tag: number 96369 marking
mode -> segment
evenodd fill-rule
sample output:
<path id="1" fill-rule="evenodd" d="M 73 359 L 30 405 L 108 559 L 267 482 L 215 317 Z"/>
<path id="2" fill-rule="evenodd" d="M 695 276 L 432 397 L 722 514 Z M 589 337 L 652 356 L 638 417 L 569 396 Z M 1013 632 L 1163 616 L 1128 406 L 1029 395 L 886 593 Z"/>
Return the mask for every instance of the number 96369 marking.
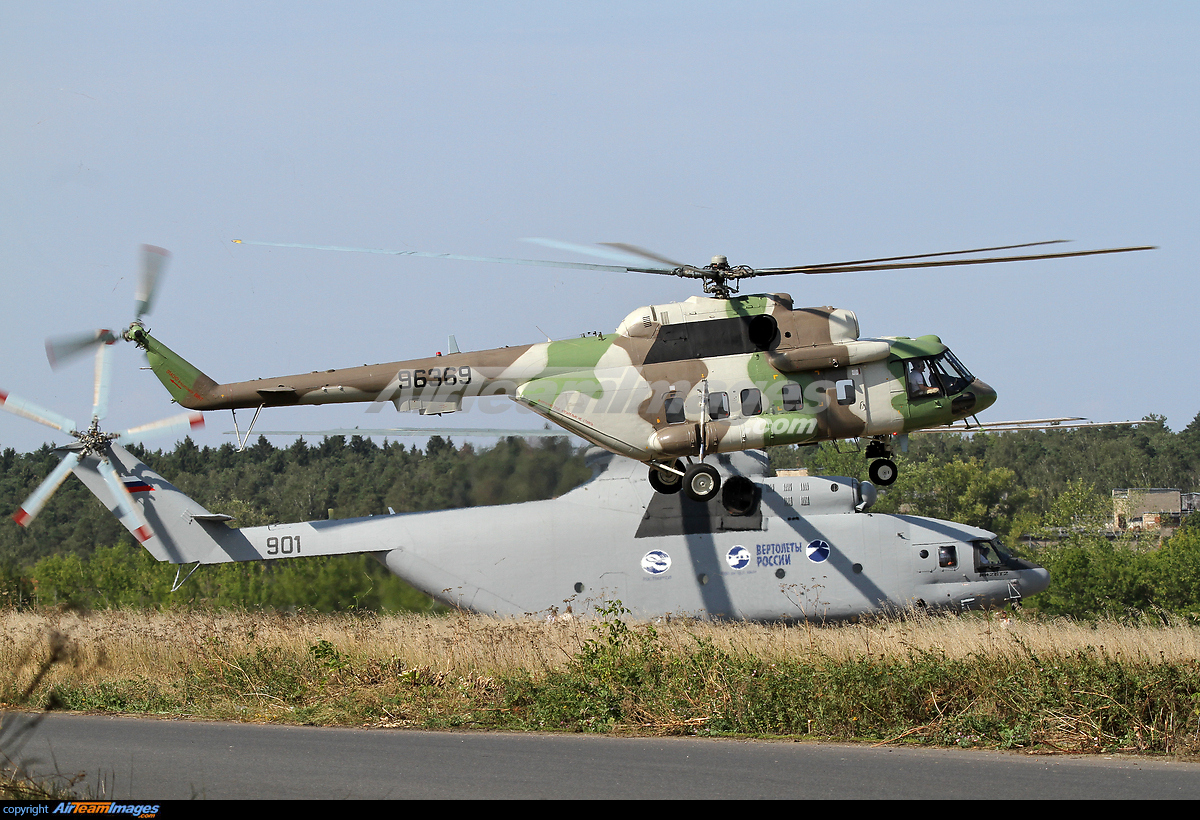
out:
<path id="1" fill-rule="evenodd" d="M 472 373 L 469 365 L 460 367 L 431 368 L 427 371 L 419 369 L 411 371 L 407 370 L 400 370 L 397 374 L 398 388 L 403 389 L 421 389 L 429 385 L 437 387 L 443 385 L 449 386 L 470 384 L 472 380 Z"/>

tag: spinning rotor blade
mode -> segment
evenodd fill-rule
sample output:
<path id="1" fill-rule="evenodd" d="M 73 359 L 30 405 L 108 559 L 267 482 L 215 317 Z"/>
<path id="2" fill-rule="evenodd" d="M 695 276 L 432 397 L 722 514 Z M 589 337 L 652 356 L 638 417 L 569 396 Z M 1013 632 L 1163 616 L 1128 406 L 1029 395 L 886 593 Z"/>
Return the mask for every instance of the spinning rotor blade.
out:
<path id="1" fill-rule="evenodd" d="M 883 262 L 879 264 L 873 264 L 874 260 L 867 260 L 857 263 L 835 263 L 823 265 L 757 269 L 751 275 L 775 275 L 795 273 L 806 274 L 896 270 L 935 267 L 954 266 L 1078 257 L 1096 255 L 1148 250 L 1153 250 L 1157 246 L 1133 246 L 1128 247 L 1071 252 L 948 260 L 917 262 Z M 919 258 L 926 256 L 944 256 L 959 253 L 970 253 L 975 251 L 961 251 L 908 257 L 896 257 L 896 259 Z"/>
<path id="2" fill-rule="evenodd" d="M 677 262 L 658 254 L 631 244 L 623 243 L 599 243 L 601 244 L 619 249 L 633 255 L 664 263 L 676 268 L 686 267 L 685 264 Z"/>
<path id="3" fill-rule="evenodd" d="M 23 528 L 30 524 L 81 459 L 80 453 L 72 451 L 68 453 L 51 473 L 23 503 L 16 513 L 12 516 L 14 521 Z"/>
<path id="4" fill-rule="evenodd" d="M 189 430 L 204 427 L 203 415 L 198 412 L 188 412 L 128 429 L 118 434 L 115 440 L 124 445 L 131 443 L 138 443 L 160 436 L 185 432 Z"/>
<path id="5" fill-rule="evenodd" d="M 75 423 L 65 417 L 41 407 L 31 402 L 18 398 L 0 390 L 0 408 L 14 414 L 68 433 L 75 433 L 78 429 Z"/>
<path id="6" fill-rule="evenodd" d="M 106 417 L 108 406 L 108 398 L 111 375 L 111 347 L 108 343 L 98 349 L 96 358 L 95 371 L 94 397 L 92 415 L 93 420 L 100 420 Z"/>
<path id="7" fill-rule="evenodd" d="M 870 259 L 804 266 L 808 268 L 844 267 L 886 262 L 890 262 L 946 256 L 961 255 L 971 253 L 981 253 L 1067 243 L 1071 240 L 1050 240 L 1045 241 L 1012 245 L 963 250 L 950 252 L 934 253 Z"/>
<path id="8" fill-rule="evenodd" d="M 137 506 L 131 494 L 109 458 L 103 457 L 97 468 L 112 492 L 117 502 L 118 507 L 116 513 L 122 524 L 126 526 L 137 539 L 141 543 L 155 536 L 153 531 Z"/>
<path id="9" fill-rule="evenodd" d="M 119 338 L 107 329 L 95 330 L 49 338 L 45 342 L 47 357 L 52 369 L 56 369 L 100 344 L 111 344 Z"/>
<path id="10" fill-rule="evenodd" d="M 510 258 L 470 256 L 407 251 L 235 240 L 234 243 L 278 247 L 287 247 L 386 254 L 576 269 L 663 274 L 705 280 L 705 291 L 728 298 L 737 289 L 725 283 L 765 275 L 835 273 L 897 270 L 1066 258 L 1147 250 L 1152 250 L 1155 246 L 1137 246 L 1083 251 L 958 259 L 940 259 L 936 258 L 1058 244 L 1068 240 L 1058 240 L 927 254 L 920 254 L 845 262 L 758 269 L 745 266 L 730 267 L 722 258 L 714 257 L 714 263 L 704 268 L 683 264 L 637 246 L 621 243 L 601 243 L 623 252 L 666 264 L 670 268 L 607 265 Z M 541 239 L 531 239 L 527 241 L 607 258 L 614 258 L 603 252 L 570 243 Z"/>
<path id="11" fill-rule="evenodd" d="M 548 247 L 619 262 L 630 262 L 630 254 L 625 252 L 616 252 L 604 250 L 599 248 L 546 238 L 524 238 L 523 241 Z"/>
<path id="12" fill-rule="evenodd" d="M 608 265 L 511 258 L 474 256 L 427 252 L 316 245 L 289 243 L 279 243 L 234 239 L 233 243 L 249 245 L 370 253 L 378 254 L 450 259 L 464 261 L 484 262 L 573 269 L 596 270 L 614 272 L 633 272 L 667 274 L 674 273 L 671 269 Z"/>
<path id="13" fill-rule="evenodd" d="M 150 313 L 153 305 L 153 301 L 159 278 L 170 255 L 168 251 L 160 247 L 149 245 L 142 245 L 142 269 L 138 287 L 135 296 L 135 321 L 140 321 L 143 316 Z"/>

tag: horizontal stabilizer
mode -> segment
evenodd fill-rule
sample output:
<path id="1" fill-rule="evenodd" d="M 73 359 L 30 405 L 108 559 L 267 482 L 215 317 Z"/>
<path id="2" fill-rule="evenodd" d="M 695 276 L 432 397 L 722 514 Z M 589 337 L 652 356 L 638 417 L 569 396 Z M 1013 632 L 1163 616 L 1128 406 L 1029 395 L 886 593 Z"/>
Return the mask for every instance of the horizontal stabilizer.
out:
<path id="1" fill-rule="evenodd" d="M 397 529 L 394 523 L 405 516 L 385 516 L 294 524 L 281 524 L 239 529 L 227 525 L 234 518 L 228 514 L 212 513 L 118 445 L 112 443 L 106 451 L 112 467 L 107 469 L 96 456 L 87 456 L 73 465 L 73 471 L 157 560 L 177 564 L 210 564 L 344 554 L 385 553 L 397 547 Z M 112 470 L 123 489 L 114 490 Z"/>

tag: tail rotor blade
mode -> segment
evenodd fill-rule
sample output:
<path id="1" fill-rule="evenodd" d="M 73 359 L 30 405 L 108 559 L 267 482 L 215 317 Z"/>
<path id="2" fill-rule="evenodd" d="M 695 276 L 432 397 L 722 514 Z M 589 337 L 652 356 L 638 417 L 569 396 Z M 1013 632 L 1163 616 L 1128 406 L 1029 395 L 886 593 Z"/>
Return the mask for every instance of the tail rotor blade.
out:
<path id="1" fill-rule="evenodd" d="M 108 405 L 109 386 L 111 377 L 111 346 L 106 344 L 101 346 L 97 352 L 95 370 L 94 398 L 92 415 L 93 419 L 100 420 L 106 417 Z"/>
<path id="2" fill-rule="evenodd" d="M 68 433 L 74 433 L 78 428 L 72 420 L 48 410 L 28 401 L 11 395 L 0 389 L 0 408 L 14 414 Z"/>
<path id="3" fill-rule="evenodd" d="M 203 415 L 197 411 L 174 416 L 123 431 L 118 435 L 117 440 L 120 444 L 137 443 L 160 436 L 175 435 L 194 429 L 202 428 L 204 424 Z"/>
<path id="4" fill-rule="evenodd" d="M 117 502 L 118 508 L 116 513 L 122 524 L 142 543 L 155 536 L 153 531 L 137 506 L 132 495 L 122 480 L 120 475 L 107 457 L 103 458 L 99 465 L 99 471 L 112 492 Z"/>
<path id="5" fill-rule="evenodd" d="M 143 316 L 150 313 L 152 309 L 154 297 L 160 276 L 170 255 L 168 251 L 160 247 L 149 245 L 142 245 L 142 267 L 141 276 L 135 298 L 135 320 L 140 321 Z"/>
<path id="6" fill-rule="evenodd" d="M 110 344 L 116 341 L 117 337 L 108 329 L 102 329 L 49 338 L 46 339 L 45 346 L 48 360 L 52 369 L 57 369 L 85 353 L 95 346 L 102 344 Z"/>
<path id="7" fill-rule="evenodd" d="M 81 458 L 79 452 L 69 452 L 52 472 L 24 502 L 12 518 L 20 526 L 27 527 L 34 519 L 78 463 Z"/>

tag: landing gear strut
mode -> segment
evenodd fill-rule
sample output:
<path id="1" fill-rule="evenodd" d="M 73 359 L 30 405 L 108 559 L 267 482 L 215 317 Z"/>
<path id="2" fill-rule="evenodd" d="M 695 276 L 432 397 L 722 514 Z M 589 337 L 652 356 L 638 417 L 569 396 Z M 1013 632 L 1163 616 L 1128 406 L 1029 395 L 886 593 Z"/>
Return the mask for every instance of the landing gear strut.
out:
<path id="1" fill-rule="evenodd" d="M 879 486 L 889 486 L 894 483 L 898 475 L 898 467 L 891 458 L 896 451 L 891 436 L 885 437 L 880 436 L 872 439 L 866 449 L 866 458 L 874 459 L 869 468 L 869 475 L 872 482 Z"/>

